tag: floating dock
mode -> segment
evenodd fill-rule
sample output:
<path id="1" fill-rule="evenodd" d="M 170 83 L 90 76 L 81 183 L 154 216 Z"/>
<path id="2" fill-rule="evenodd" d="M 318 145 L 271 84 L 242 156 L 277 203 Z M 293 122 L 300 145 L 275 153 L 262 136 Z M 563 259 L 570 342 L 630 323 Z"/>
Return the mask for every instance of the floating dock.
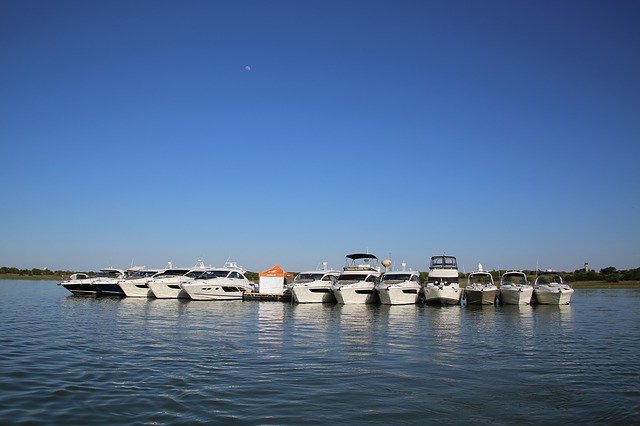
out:
<path id="1" fill-rule="evenodd" d="M 274 301 L 287 302 L 291 302 L 291 295 L 289 294 L 260 293 L 251 293 L 245 292 L 243 295 L 243 300 L 252 301 Z"/>

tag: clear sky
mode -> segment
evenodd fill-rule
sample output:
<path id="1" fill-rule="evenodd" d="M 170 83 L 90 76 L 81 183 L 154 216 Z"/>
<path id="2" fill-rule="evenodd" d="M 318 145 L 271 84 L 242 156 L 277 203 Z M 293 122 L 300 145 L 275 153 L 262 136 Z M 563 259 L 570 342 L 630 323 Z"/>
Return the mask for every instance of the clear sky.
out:
<path id="1" fill-rule="evenodd" d="M 640 264 L 640 3 L 636 1 L 162 1 L 60 1 L 1 0 L 0 5 L 0 266 L 88 270 L 108 266 L 192 265 L 199 258 L 218 266 L 230 257 L 251 271 L 263 270 L 277 263 L 291 271 L 314 268 L 326 259 L 334 268 L 343 266 L 345 253 L 365 251 L 427 271 L 429 256 L 445 253 L 456 256 L 467 272 L 481 262 L 487 268 L 554 268 L 572 271 L 587 261 L 594 267 L 636 268 Z"/>

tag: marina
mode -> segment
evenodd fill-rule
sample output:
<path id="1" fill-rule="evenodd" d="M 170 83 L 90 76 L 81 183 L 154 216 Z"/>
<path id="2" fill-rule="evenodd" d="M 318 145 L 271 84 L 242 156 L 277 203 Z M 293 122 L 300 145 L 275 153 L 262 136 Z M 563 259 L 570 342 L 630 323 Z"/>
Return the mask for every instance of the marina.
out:
<path id="1" fill-rule="evenodd" d="M 640 350 L 640 330 L 628 325 L 640 322 L 640 290 L 579 289 L 569 306 L 537 305 L 452 306 L 312 303 L 304 304 L 249 301 L 214 302 L 148 298 L 76 297 L 51 281 L 0 281 L 0 371 L 0 423 L 13 424 L 16 418 L 25 423 L 70 424 L 160 424 L 195 423 L 287 424 L 340 422 L 422 424 L 426 421 L 448 424 L 471 423 L 514 424 L 577 422 L 582 423 L 634 423 L 640 413 L 637 354 Z M 495 403 L 496 395 L 509 395 L 508 406 Z M 469 404 L 469 394 L 474 395 L 472 410 Z"/>

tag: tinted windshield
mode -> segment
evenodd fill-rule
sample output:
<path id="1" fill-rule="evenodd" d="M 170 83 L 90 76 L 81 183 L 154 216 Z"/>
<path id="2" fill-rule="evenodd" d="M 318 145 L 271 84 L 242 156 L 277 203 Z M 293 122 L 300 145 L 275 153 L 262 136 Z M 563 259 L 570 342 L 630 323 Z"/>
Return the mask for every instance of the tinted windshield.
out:
<path id="1" fill-rule="evenodd" d="M 503 276 L 502 281 L 505 284 L 527 284 L 527 280 L 526 280 L 525 276 L 518 274 L 508 275 L 508 274 Z"/>
<path id="2" fill-rule="evenodd" d="M 191 278 L 196 278 L 202 275 L 205 271 L 199 270 L 194 270 L 196 271 L 191 271 L 184 275 Z"/>
<path id="3" fill-rule="evenodd" d="M 226 277 L 229 273 L 229 271 L 223 271 L 216 270 L 212 271 L 207 271 L 198 276 L 197 279 L 205 279 L 222 278 Z"/>
<path id="4" fill-rule="evenodd" d="M 392 274 L 386 273 L 388 274 L 384 274 L 382 281 L 406 281 L 411 280 L 411 274 Z"/>
<path id="5" fill-rule="evenodd" d="M 432 257 L 431 262 L 431 267 L 442 268 L 451 268 L 455 269 L 457 266 L 456 258 L 451 256 L 438 256 L 436 257 Z"/>
<path id="6" fill-rule="evenodd" d="M 364 281 L 368 275 L 369 274 L 341 274 L 338 279 L 340 281 Z"/>
<path id="7" fill-rule="evenodd" d="M 172 270 L 168 270 L 162 273 L 157 275 L 156 277 L 163 277 L 180 276 L 186 274 L 189 270 L 173 269 Z"/>
<path id="8" fill-rule="evenodd" d="M 322 273 L 300 273 L 295 279 L 295 281 L 309 280 L 314 281 L 319 280 L 325 275 Z"/>

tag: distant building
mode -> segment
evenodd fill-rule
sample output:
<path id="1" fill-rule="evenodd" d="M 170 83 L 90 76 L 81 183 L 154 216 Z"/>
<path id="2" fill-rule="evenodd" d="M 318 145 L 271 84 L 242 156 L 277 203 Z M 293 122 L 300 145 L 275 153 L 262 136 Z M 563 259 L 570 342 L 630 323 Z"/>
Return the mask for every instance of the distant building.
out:
<path id="1" fill-rule="evenodd" d="M 591 270 L 588 262 L 585 262 L 584 265 L 584 271 L 586 272 L 590 272 L 590 270 Z"/>

